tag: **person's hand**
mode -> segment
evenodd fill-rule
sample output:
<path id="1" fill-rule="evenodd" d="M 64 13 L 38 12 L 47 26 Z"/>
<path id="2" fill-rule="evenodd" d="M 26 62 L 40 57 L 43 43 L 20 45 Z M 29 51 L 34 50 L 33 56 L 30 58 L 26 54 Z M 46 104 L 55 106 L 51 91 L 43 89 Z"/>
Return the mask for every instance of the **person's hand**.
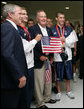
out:
<path id="1" fill-rule="evenodd" d="M 64 37 L 60 37 L 60 40 L 64 42 L 65 42 L 66 38 L 63 36 Z"/>
<path id="2" fill-rule="evenodd" d="M 41 34 L 37 34 L 35 38 L 35 39 L 38 43 L 42 38 L 42 35 Z"/>
<path id="3" fill-rule="evenodd" d="M 26 77 L 24 76 L 19 79 L 20 82 L 18 87 L 21 88 L 23 88 L 26 84 Z"/>
<path id="4" fill-rule="evenodd" d="M 44 61 L 48 59 L 46 56 L 41 56 L 40 59 L 42 61 Z"/>
<path id="5" fill-rule="evenodd" d="M 61 49 L 61 53 L 64 53 L 64 49 L 62 47 Z"/>
<path id="6" fill-rule="evenodd" d="M 74 56 L 76 56 L 76 51 L 74 51 Z"/>
<path id="7" fill-rule="evenodd" d="M 54 63 L 53 62 L 53 58 L 50 59 L 50 64 Z"/>

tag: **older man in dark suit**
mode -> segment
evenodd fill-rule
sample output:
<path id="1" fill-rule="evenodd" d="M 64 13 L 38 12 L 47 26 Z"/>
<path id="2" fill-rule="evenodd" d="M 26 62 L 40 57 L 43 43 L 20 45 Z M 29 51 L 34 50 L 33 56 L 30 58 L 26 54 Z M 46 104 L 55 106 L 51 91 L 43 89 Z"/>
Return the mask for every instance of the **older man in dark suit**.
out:
<path id="1" fill-rule="evenodd" d="M 19 105 L 21 97 L 21 95 L 23 87 L 25 87 L 26 83 L 27 66 L 24 52 L 21 38 L 19 35 L 18 31 L 17 30 L 17 24 L 18 26 L 21 22 L 20 18 L 21 16 L 21 7 L 20 7 L 17 5 L 12 4 L 8 4 L 4 6 L 3 11 L 3 15 L 6 19 L 6 20 L 1 26 L 1 107 L 4 108 L 17 108 Z"/>
<path id="2" fill-rule="evenodd" d="M 36 45 L 34 49 L 34 56 L 35 54 L 34 60 L 35 68 L 34 72 L 35 70 L 34 76 L 35 82 L 34 80 L 35 86 L 35 96 L 37 103 L 37 107 L 40 108 L 49 108 L 44 104 L 47 103 L 55 103 L 56 101 L 51 99 L 50 97 L 51 95 L 51 86 L 52 88 L 51 82 L 53 81 L 49 81 L 49 83 L 44 82 L 46 81 L 45 78 L 46 78 L 45 75 L 46 60 L 47 60 L 49 56 L 50 60 L 51 61 L 52 61 L 53 55 L 54 54 L 48 54 L 50 53 L 46 54 L 48 53 L 43 53 L 42 50 L 41 41 L 39 41 Z M 47 19 L 46 14 L 43 10 L 39 10 L 37 13 L 36 17 L 38 24 L 34 25 L 33 27 L 29 28 L 29 31 L 31 35 L 32 39 L 34 39 L 35 38 L 37 34 L 42 34 L 42 36 L 44 36 L 48 37 L 53 35 L 51 29 L 47 27 L 46 28 Z"/>

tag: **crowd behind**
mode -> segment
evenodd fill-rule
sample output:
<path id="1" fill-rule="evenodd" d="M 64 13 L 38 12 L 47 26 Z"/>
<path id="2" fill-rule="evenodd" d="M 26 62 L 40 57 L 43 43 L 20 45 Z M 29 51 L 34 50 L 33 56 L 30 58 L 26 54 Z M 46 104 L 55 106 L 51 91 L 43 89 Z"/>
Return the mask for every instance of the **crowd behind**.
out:
<path id="1" fill-rule="evenodd" d="M 36 14 L 36 19 L 28 18 L 28 14 L 26 8 L 11 4 L 8 4 L 4 6 L 1 19 L 1 52 L 2 62 L 1 71 L 2 69 L 1 78 L 1 84 L 2 88 L 1 95 L 1 105 L 2 109 L 3 107 L 7 108 L 7 107 L 11 108 L 11 107 L 15 108 L 19 107 L 24 108 L 30 108 L 31 106 L 31 102 L 34 101 L 36 102 L 36 107 L 39 108 L 48 108 L 45 103 L 50 103 L 52 104 L 57 102 L 61 100 L 61 82 L 65 80 L 66 86 L 66 95 L 71 99 L 75 99 L 75 97 L 70 88 L 70 81 L 72 78 L 74 82 L 77 82 L 77 77 L 78 75 L 79 79 L 83 79 L 83 27 L 84 26 L 79 23 L 74 26 L 69 20 L 65 20 L 66 16 L 62 13 L 60 12 L 55 15 L 56 24 L 53 24 L 53 22 L 52 18 L 47 18 L 46 12 L 43 10 L 38 10 Z M 42 36 L 56 36 L 54 35 L 58 32 L 56 26 L 57 25 L 60 32 L 61 36 L 63 35 L 63 28 L 61 27 L 65 27 L 65 29 L 69 35 L 64 34 L 66 37 L 61 37 L 60 39 L 64 44 L 66 42 L 65 47 L 68 51 L 72 53 L 72 58 L 69 60 L 65 62 L 65 61 L 60 60 L 58 54 L 48 53 L 43 54 L 42 52 L 41 43 Z M 51 95 L 52 91 L 56 94 L 56 98 L 55 100 L 51 99 Z M 49 78 L 45 77 L 46 67 L 50 71 L 48 74 Z M 69 38 L 72 37 L 72 40 Z M 60 36 L 59 34 L 56 35 Z M 16 38 L 19 37 L 21 38 Z M 17 86 L 18 83 L 18 88 Z"/>

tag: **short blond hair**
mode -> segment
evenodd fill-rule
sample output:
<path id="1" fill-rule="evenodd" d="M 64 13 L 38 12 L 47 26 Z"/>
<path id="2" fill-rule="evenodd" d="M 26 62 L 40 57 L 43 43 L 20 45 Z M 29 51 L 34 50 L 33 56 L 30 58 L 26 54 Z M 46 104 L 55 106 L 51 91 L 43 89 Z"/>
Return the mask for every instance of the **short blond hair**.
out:
<path id="1" fill-rule="evenodd" d="M 28 10 L 24 7 L 21 7 L 22 10 Z"/>

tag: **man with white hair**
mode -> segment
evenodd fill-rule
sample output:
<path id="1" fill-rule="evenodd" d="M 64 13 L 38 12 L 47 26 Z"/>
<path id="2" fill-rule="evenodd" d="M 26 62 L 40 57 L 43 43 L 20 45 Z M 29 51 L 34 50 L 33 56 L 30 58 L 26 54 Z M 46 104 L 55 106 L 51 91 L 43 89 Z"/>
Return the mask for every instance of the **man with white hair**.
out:
<path id="1" fill-rule="evenodd" d="M 50 68 L 47 74 L 46 72 L 47 66 L 51 64 L 53 61 L 53 54 L 51 53 L 52 54 L 47 53 L 43 53 L 42 48 L 41 41 L 39 41 L 34 48 L 34 66 L 35 64 L 34 69 L 34 81 L 35 97 L 37 105 L 36 107 L 39 108 L 49 108 L 44 104 L 47 103 L 52 103 L 50 104 L 56 103 L 56 100 L 51 99 L 51 94 L 52 82 L 51 78 L 52 74 L 51 75 L 51 70 Z M 46 38 L 46 39 L 51 36 L 53 35 L 51 29 L 46 26 L 47 20 L 47 16 L 44 10 L 38 10 L 36 14 L 36 16 L 37 24 L 33 26 L 30 29 L 29 27 L 29 31 L 31 35 L 32 40 L 33 39 L 37 37 L 36 36 L 37 34 L 41 34 L 43 38 L 44 35 Z"/>

